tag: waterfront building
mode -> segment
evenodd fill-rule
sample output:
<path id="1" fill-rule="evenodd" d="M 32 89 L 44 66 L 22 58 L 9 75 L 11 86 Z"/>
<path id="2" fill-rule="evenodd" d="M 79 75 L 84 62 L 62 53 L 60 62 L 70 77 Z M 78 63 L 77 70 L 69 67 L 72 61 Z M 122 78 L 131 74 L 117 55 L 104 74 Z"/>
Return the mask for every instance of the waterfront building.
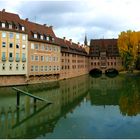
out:
<path id="1" fill-rule="evenodd" d="M 42 25 L 36 23 L 30 22 L 27 18 L 26 20 L 22 20 L 23 24 L 27 27 L 28 39 L 28 82 L 35 82 L 44 81 L 52 79 L 55 80 L 59 79 L 60 71 L 60 47 L 61 46 L 57 45 L 57 39 L 53 31 L 52 26 L 46 26 L 46 24 Z"/>
<path id="2" fill-rule="evenodd" d="M 88 74 L 88 59 L 89 59 L 84 47 L 86 46 L 80 45 L 80 43 L 76 43 L 78 44 L 72 42 L 72 39 L 68 40 L 67 41 L 65 37 L 63 39 L 59 38 L 58 39 L 59 44 L 61 48 L 61 64 L 60 79 L 62 79 L 74 77 L 86 74 Z"/>
<path id="3" fill-rule="evenodd" d="M 27 76 L 27 62 L 28 62 L 27 58 L 28 34 L 27 34 L 25 25 L 23 25 L 21 21 L 19 16 L 17 14 L 9 13 L 6 12 L 4 8 L 1 12 L 0 10 L 0 45 L 1 43 L 0 52 L 0 85 L 5 85 L 17 83 L 17 78 L 19 83 L 24 83 Z"/>
<path id="4" fill-rule="evenodd" d="M 89 64 L 90 62 L 89 66 L 89 70 L 95 69 L 96 68 L 102 70 L 103 72 L 107 69 L 112 68 L 119 70 L 123 69 L 122 68 L 122 60 L 119 54 L 119 52 L 117 44 L 117 39 L 91 39 L 90 44 L 90 50 L 89 54 L 90 54 Z"/>
<path id="5" fill-rule="evenodd" d="M 122 61 L 118 50 L 117 43 L 117 39 L 92 39 L 88 47 L 87 35 L 85 38 L 84 45 L 80 45 L 80 43 L 74 43 L 71 38 L 68 40 L 64 37 L 63 39 L 56 36 L 53 30 L 52 26 L 43 25 L 29 21 L 28 18 L 24 20 L 20 18 L 18 14 L 9 13 L 4 10 L 0 11 L 0 12 L 0 42 L 1 46 L 0 51 L 0 79 L 1 81 L 0 86 L 7 85 L 12 85 L 33 83 L 37 83 L 55 80 L 70 78 L 82 75 L 87 74 L 93 69 L 97 68 L 103 71 L 103 72 L 109 68 L 113 68 L 118 70 L 122 70 Z"/>

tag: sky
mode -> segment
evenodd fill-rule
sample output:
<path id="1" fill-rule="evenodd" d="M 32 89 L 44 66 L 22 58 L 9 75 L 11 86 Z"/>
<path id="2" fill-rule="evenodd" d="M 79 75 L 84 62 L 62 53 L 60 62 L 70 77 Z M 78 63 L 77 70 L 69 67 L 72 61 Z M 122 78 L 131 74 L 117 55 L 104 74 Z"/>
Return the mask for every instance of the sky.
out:
<path id="1" fill-rule="evenodd" d="M 4 9 L 8 12 L 13 12 L 19 14 L 20 17 L 24 19 L 29 18 L 30 21 L 36 22 L 40 24 L 47 24 L 48 26 L 52 25 L 56 36 L 61 38 L 66 37 L 67 40 L 71 39 L 75 42 L 80 42 L 81 44 L 84 42 L 85 34 L 87 35 L 88 43 L 90 39 L 113 38 L 117 38 L 121 31 L 131 30 L 140 31 L 140 0 L 70 0 L 72 1 L 64 0 L 59 1 L 57 0 L 52 0 L 50 1 L 46 0 L 40 1 L 34 0 L 11 0 L 7 1 L 3 0 L 5 1 L 0 1 L 0 10 Z"/>

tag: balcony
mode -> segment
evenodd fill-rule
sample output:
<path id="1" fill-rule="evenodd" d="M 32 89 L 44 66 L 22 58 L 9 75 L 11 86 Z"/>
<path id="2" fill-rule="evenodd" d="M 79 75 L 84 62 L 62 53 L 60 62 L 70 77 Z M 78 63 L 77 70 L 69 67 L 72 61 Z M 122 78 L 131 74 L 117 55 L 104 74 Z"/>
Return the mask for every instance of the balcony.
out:
<path id="1" fill-rule="evenodd" d="M 6 57 L 2 57 L 2 61 L 5 62 L 6 61 Z"/>
<path id="2" fill-rule="evenodd" d="M 26 58 L 22 58 L 22 62 L 26 62 Z"/>
<path id="3" fill-rule="evenodd" d="M 14 58 L 13 60 L 13 57 L 9 57 L 9 62 L 13 62 Z"/>
<path id="4" fill-rule="evenodd" d="M 20 58 L 18 57 L 16 57 L 16 62 L 19 62 L 20 60 Z"/>

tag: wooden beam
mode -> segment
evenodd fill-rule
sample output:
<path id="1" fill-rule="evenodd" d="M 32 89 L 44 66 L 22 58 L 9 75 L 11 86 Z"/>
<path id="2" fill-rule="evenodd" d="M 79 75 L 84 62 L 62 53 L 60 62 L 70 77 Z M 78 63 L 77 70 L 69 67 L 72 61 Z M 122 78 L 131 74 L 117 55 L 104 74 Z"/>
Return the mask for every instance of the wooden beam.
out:
<path id="1" fill-rule="evenodd" d="M 52 102 L 42 98 L 34 95 L 30 93 L 24 91 L 15 87 L 11 87 L 19 93 L 19 94 L 23 94 L 29 96 L 38 100 L 47 102 L 48 103 L 52 103 Z"/>

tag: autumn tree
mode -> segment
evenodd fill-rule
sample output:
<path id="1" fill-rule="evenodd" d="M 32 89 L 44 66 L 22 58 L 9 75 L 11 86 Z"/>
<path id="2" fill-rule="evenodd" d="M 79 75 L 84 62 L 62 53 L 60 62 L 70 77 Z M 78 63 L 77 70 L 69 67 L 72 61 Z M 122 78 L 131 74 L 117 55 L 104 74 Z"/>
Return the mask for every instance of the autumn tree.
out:
<path id="1" fill-rule="evenodd" d="M 134 68 L 138 57 L 138 52 L 140 41 L 140 32 L 137 32 L 129 30 L 125 32 L 121 32 L 120 36 L 119 34 L 118 43 L 119 51 L 121 56 L 123 60 L 124 68 L 127 70 L 131 69 L 129 68 Z"/>

